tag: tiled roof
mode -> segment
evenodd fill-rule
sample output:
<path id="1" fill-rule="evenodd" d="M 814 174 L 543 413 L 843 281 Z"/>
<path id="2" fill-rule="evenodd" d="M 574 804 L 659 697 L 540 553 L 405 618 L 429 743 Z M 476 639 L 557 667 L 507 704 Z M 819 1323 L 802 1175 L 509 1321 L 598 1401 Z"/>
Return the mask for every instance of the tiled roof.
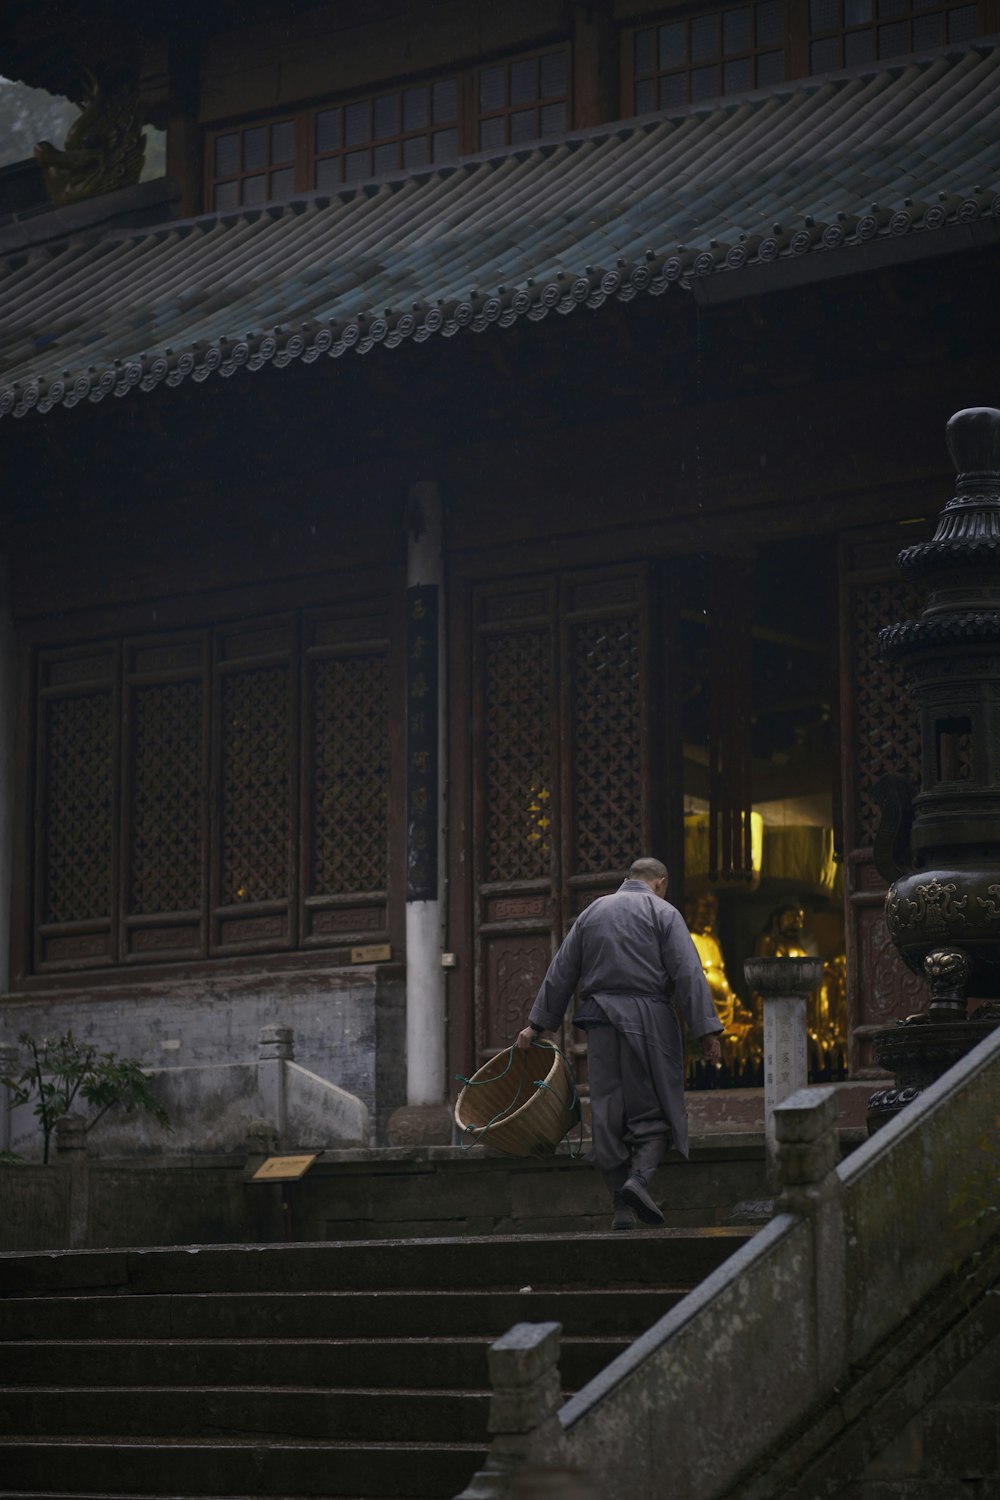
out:
<path id="1" fill-rule="evenodd" d="M 1000 49 L 986 41 L 959 53 L 906 59 L 882 68 L 813 79 L 462 163 L 448 169 L 385 180 L 332 197 L 317 195 L 282 206 L 90 236 L 25 249 L 0 267 L 0 415 L 25 413 L 222 374 L 413 341 L 589 307 L 786 258 L 819 256 L 841 247 L 928 234 L 955 222 L 1000 218 Z"/>

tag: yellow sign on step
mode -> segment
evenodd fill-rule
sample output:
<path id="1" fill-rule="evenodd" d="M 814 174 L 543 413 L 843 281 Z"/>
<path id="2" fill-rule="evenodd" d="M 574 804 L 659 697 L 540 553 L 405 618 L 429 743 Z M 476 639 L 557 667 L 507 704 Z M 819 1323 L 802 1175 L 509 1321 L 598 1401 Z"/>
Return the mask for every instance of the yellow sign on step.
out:
<path id="1" fill-rule="evenodd" d="M 317 1158 L 319 1153 L 270 1157 L 257 1169 L 251 1180 L 258 1181 L 294 1180 L 302 1177 Z"/>

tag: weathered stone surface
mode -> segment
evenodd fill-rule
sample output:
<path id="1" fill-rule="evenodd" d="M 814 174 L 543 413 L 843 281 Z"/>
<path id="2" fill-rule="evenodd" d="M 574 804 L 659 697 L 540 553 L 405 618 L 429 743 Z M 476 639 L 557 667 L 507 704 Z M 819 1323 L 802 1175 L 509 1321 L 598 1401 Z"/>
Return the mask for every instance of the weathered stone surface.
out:
<path id="1" fill-rule="evenodd" d="M 354 966 L 349 969 L 319 969 L 283 974 L 255 973 L 136 984 L 124 993 L 86 988 L 85 982 L 71 992 L 37 992 L 28 999 L 10 994 L 0 997 L 0 1029 L 8 1039 L 25 1030 L 36 1036 L 58 1034 L 71 1029 L 79 1041 L 122 1056 L 136 1057 L 151 1068 L 184 1069 L 256 1068 L 260 1031 L 267 1026 L 292 1029 L 296 1062 L 301 1068 L 361 1099 L 380 1130 L 401 1099 L 393 1092 L 403 1074 L 405 983 L 401 969 L 389 966 Z M 226 1076 L 224 1111 L 232 1116 L 216 1129 L 217 1107 L 199 1109 L 188 1140 L 180 1132 L 189 1110 L 196 1108 L 199 1081 L 221 1101 L 221 1089 L 211 1075 L 191 1072 L 184 1096 L 175 1100 L 175 1133 L 169 1136 L 135 1114 L 120 1123 L 106 1118 L 92 1135 L 91 1154 L 117 1156 L 138 1151 L 230 1150 L 242 1140 L 246 1120 L 265 1111 L 239 1101 L 253 1089 Z M 13 1149 L 28 1157 L 41 1156 L 30 1111 L 15 1111 Z"/>
<path id="2" fill-rule="evenodd" d="M 439 1105 L 405 1105 L 396 1109 L 388 1120 L 387 1134 L 390 1145 L 404 1146 L 449 1145 L 453 1138 L 453 1116 L 450 1106 L 443 1103 Z"/>
<path id="3" fill-rule="evenodd" d="M 993 1484 L 990 1417 L 954 1397 L 937 1408 L 922 1429 L 923 1471 L 918 1475 L 864 1478 L 865 1467 L 894 1444 L 901 1432 L 959 1373 L 962 1349 L 980 1350 L 1000 1314 L 1000 1301 L 982 1279 L 993 1274 L 984 1262 L 979 1285 L 968 1283 L 966 1295 L 980 1299 L 962 1322 L 962 1290 L 953 1286 L 954 1271 L 988 1243 L 992 1220 L 955 1205 L 956 1194 L 995 1203 L 1000 1036 L 993 1035 L 926 1092 L 921 1101 L 825 1176 L 800 1188 L 805 1216 L 782 1214 L 560 1410 L 571 1460 L 592 1473 L 604 1500 L 658 1492 L 663 1475 L 685 1500 L 764 1500 L 854 1496 L 856 1500 L 918 1500 L 970 1493 L 953 1464 L 976 1464 L 970 1483 Z M 796 1147 L 815 1145 L 829 1130 L 829 1106 L 823 1100 L 811 1120 L 792 1121 Z M 691 1412 L 712 1412 L 712 1436 L 723 1431 L 726 1442 L 708 1442 Z M 864 1383 L 869 1367 L 888 1379 L 888 1389 Z M 947 1458 L 947 1448 L 961 1449 L 964 1432 L 969 1459 Z M 892 1364 L 896 1336 L 905 1337 L 899 1364 Z"/>

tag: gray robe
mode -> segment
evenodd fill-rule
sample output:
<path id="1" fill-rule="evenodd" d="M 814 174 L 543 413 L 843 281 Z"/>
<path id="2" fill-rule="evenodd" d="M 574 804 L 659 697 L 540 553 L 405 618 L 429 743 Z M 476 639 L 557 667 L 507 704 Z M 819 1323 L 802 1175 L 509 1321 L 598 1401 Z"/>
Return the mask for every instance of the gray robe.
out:
<path id="1" fill-rule="evenodd" d="M 679 1015 L 695 1039 L 722 1031 L 697 952 L 681 915 L 640 880 L 626 879 L 617 893 L 597 899 L 580 914 L 553 959 L 530 1012 L 530 1022 L 548 1029 L 558 1028 L 573 991 L 579 986 L 581 1001 L 572 1022 L 579 1027 L 611 1024 L 635 1051 L 649 1075 L 676 1148 L 686 1157 L 688 1149 L 687 1120 L 684 1104 L 684 1051 Z M 590 1078 L 595 1097 L 602 1080 Z"/>

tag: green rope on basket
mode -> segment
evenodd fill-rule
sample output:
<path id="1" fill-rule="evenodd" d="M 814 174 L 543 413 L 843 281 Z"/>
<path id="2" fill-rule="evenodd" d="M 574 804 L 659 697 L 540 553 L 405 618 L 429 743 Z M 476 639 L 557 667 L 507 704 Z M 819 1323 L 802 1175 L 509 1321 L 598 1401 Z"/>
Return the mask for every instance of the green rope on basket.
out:
<path id="1" fill-rule="evenodd" d="M 523 1088 L 526 1065 L 526 1061 L 514 1098 L 485 1124 L 480 1127 L 470 1123 L 464 1127 L 464 1136 L 459 1145 L 463 1151 L 471 1148 L 498 1122 L 515 1109 Z M 565 1066 L 570 1080 L 571 1098 L 568 1104 L 544 1079 L 533 1080 L 533 1086 L 537 1089 L 544 1089 L 554 1095 L 569 1114 L 580 1105 L 578 1093 L 570 1064 L 562 1050 L 553 1042 L 534 1040 L 531 1045 L 551 1050 L 559 1055 Z M 502 1072 L 485 1079 L 468 1078 L 460 1074 L 455 1075 L 456 1080 L 467 1087 L 496 1083 L 506 1076 L 513 1064 L 515 1051 L 517 1050 L 516 1043 L 511 1045 L 507 1064 Z M 571 1158 L 576 1159 L 582 1153 L 583 1131 L 582 1110 L 580 1116 L 580 1136 L 576 1152 L 570 1151 Z"/>

